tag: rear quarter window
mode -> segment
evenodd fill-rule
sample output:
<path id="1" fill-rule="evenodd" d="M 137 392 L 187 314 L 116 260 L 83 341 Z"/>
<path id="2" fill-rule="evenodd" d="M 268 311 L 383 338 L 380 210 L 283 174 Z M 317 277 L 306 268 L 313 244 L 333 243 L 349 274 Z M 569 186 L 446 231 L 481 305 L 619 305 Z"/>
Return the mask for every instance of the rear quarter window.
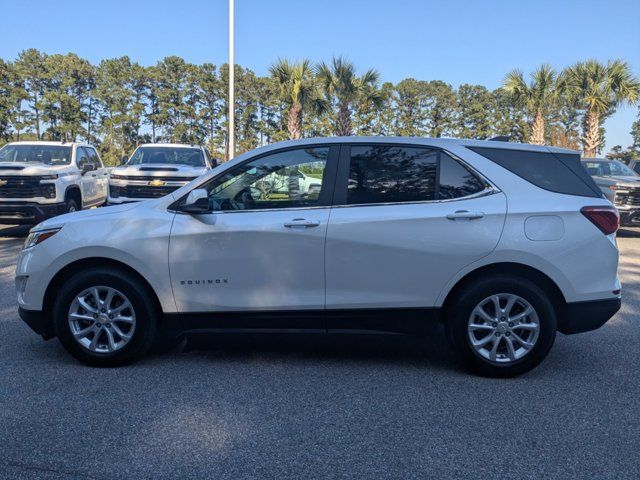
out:
<path id="1" fill-rule="evenodd" d="M 494 162 L 534 185 L 549 191 L 570 195 L 601 198 L 602 194 L 600 190 L 582 165 L 578 154 L 555 154 L 551 152 L 541 152 L 511 149 L 502 149 L 479 147 L 466 147 L 476 153 Z"/>

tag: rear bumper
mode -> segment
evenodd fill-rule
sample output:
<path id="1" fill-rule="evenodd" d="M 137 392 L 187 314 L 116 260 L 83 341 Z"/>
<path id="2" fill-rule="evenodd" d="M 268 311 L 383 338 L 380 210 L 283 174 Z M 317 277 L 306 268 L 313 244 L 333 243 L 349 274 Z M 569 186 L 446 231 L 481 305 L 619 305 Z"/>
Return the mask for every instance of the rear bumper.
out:
<path id="1" fill-rule="evenodd" d="M 606 323 L 621 307 L 621 298 L 607 299 L 594 301 L 567 303 L 565 313 L 558 320 L 558 329 L 561 333 L 568 334 L 572 334 L 585 332 L 597 329 Z"/>
<path id="2" fill-rule="evenodd" d="M 34 225 L 49 218 L 65 213 L 65 203 L 43 204 L 28 202 L 0 202 L 0 224 L 19 225 Z"/>
<path id="3" fill-rule="evenodd" d="M 25 310 L 19 306 L 18 312 L 21 319 L 35 332 L 40 335 L 46 340 L 52 339 L 55 335 L 52 322 L 46 317 L 42 311 Z"/>

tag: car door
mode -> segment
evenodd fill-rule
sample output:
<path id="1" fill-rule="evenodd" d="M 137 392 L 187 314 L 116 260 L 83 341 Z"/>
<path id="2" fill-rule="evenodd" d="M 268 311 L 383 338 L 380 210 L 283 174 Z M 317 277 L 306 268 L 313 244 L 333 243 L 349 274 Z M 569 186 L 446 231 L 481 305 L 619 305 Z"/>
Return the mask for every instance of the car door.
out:
<path id="1" fill-rule="evenodd" d="M 78 146 L 76 149 L 76 164 L 80 172 L 80 184 L 82 195 L 82 207 L 89 206 L 94 203 L 96 196 L 96 180 L 94 170 L 83 174 L 82 170 L 83 170 L 85 164 L 91 164 L 91 159 L 89 153 L 84 147 Z"/>
<path id="2" fill-rule="evenodd" d="M 502 232 L 506 211 L 506 197 L 466 165 L 445 152 L 424 147 L 376 144 L 355 144 L 342 147 L 335 199 L 327 234 L 326 252 L 327 320 L 329 330 L 348 328 L 403 331 L 413 326 L 401 324 L 403 308 L 407 312 L 434 307 L 439 293 L 450 278 L 467 265 L 487 255 L 495 248 Z M 369 309 L 385 309 L 389 314 L 389 324 L 379 310 L 374 316 Z"/>
<path id="3" fill-rule="evenodd" d="M 212 213 L 195 215 L 177 213 L 173 224 L 169 250 L 171 280 L 178 310 L 182 313 L 198 313 L 203 322 L 202 328 L 213 327 L 216 313 L 223 312 L 228 326 L 246 327 L 249 316 L 241 314 L 266 310 L 253 327 L 324 328 L 325 279 L 324 262 L 324 248 L 339 147 L 318 145 L 284 150 L 266 154 L 242 163 L 218 175 L 203 186 L 208 192 Z M 317 177 L 319 188 L 311 193 L 299 187 L 300 172 Z M 285 191 L 271 190 L 265 179 L 273 174 L 287 178 L 289 188 Z M 285 315 L 293 311 L 302 311 L 301 315 Z M 230 312 L 241 312 L 238 317 L 230 317 Z"/>
<path id="4" fill-rule="evenodd" d="M 109 174 L 107 169 L 104 166 L 95 148 L 91 147 L 85 147 L 92 163 L 94 164 L 96 169 L 94 173 L 96 181 L 96 188 L 94 202 L 101 203 L 106 200 L 108 191 L 108 178 Z"/>

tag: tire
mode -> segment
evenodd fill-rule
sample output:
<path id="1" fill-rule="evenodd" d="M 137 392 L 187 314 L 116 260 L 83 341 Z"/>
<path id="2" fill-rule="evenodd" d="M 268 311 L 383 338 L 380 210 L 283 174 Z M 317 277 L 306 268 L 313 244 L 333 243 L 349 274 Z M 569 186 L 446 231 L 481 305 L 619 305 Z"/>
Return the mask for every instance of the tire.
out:
<path id="1" fill-rule="evenodd" d="M 65 201 L 65 213 L 71 213 L 77 211 L 81 210 L 80 209 L 76 201 L 77 200 L 75 200 L 71 198 L 67 198 Z"/>
<path id="2" fill-rule="evenodd" d="M 143 356 L 153 346 L 159 314 L 159 308 L 147 286 L 125 271 L 110 267 L 98 267 L 76 273 L 61 288 L 54 303 L 53 317 L 55 332 L 65 349 L 75 358 L 84 364 L 96 367 L 115 367 L 129 364 Z M 114 292 L 111 303 L 114 310 L 99 307 L 106 307 L 109 292 Z M 93 287 L 97 288 L 99 295 L 104 303 L 96 305 Z M 124 300 L 128 301 L 130 306 L 115 314 L 119 308 L 126 304 Z M 71 320 L 71 312 L 82 320 Z M 90 332 L 77 340 L 76 337 L 86 331 Z M 76 299 L 81 296 L 90 291 L 83 298 L 83 303 Z M 112 320 L 107 315 L 113 310 Z M 97 340 L 95 333 L 100 330 Z M 116 332 L 120 332 L 124 336 L 119 336 Z M 82 305 L 89 306 L 85 310 Z"/>
<path id="3" fill-rule="evenodd" d="M 445 316 L 448 337 L 456 355 L 464 367 L 474 373 L 490 377 L 513 377 L 526 373 L 540 364 L 548 354 L 555 340 L 557 322 L 555 310 L 547 294 L 530 279 L 501 274 L 480 279 L 463 287 L 448 304 Z M 501 313 L 507 309 L 509 302 L 516 297 L 510 314 Z M 534 311 L 520 320 L 515 321 L 519 314 L 530 312 L 529 307 Z M 500 310 L 496 309 L 494 300 L 497 296 Z M 479 314 L 476 308 L 481 306 L 484 314 Z M 471 335 L 477 347 L 473 348 Z M 525 340 L 522 344 L 516 339 Z"/>

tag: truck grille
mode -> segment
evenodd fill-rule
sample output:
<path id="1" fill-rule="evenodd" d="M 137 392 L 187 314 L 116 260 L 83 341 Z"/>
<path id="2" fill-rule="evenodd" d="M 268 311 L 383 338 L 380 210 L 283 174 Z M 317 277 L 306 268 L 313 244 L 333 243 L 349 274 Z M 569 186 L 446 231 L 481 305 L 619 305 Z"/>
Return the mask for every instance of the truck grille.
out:
<path id="1" fill-rule="evenodd" d="M 188 182 L 198 177 L 195 176 L 191 177 L 169 176 L 164 176 L 160 177 L 154 176 L 134 176 L 116 175 L 116 179 L 129 180 L 133 180 L 150 181 L 154 180 L 171 181 L 179 181 Z"/>
<path id="2" fill-rule="evenodd" d="M 628 193 L 616 192 L 615 199 L 615 205 L 620 206 L 634 206 L 632 207 L 640 206 L 640 188 L 625 188 L 625 190 L 628 190 Z"/>
<path id="3" fill-rule="evenodd" d="M 156 186 L 158 187 L 150 186 L 119 186 L 109 185 L 110 195 L 113 198 L 123 197 L 139 199 L 144 199 L 159 198 L 171 193 L 181 187 L 178 186 Z"/>
<path id="4" fill-rule="evenodd" d="M 0 198 L 32 198 L 36 197 L 55 198 L 55 184 L 40 184 L 41 177 L 37 176 L 0 176 Z"/>

